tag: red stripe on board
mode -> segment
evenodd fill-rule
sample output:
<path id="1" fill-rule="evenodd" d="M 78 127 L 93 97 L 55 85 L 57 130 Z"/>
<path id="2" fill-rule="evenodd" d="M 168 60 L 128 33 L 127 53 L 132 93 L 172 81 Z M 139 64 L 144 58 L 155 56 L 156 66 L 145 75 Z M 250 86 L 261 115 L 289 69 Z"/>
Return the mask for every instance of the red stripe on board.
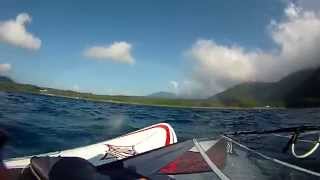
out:
<path id="1" fill-rule="evenodd" d="M 170 130 L 168 126 L 164 124 L 158 124 L 160 125 L 156 125 L 145 129 L 140 130 L 124 135 L 125 136 L 131 135 L 134 134 L 145 131 L 155 128 L 163 128 L 166 132 L 166 138 L 165 145 L 169 145 L 170 143 L 171 137 L 170 139 L 171 134 L 170 136 Z"/>
<path id="2" fill-rule="evenodd" d="M 157 125 L 160 127 L 164 129 L 165 129 L 166 133 L 166 140 L 165 145 L 169 145 L 170 143 L 170 131 L 168 126 L 164 125 Z"/>
<path id="3" fill-rule="evenodd" d="M 199 152 L 195 152 L 187 151 L 182 155 L 172 161 L 168 164 L 160 169 L 160 172 L 166 174 L 170 175 L 181 174 L 189 174 L 207 172 L 212 171 L 211 169 L 200 154 Z M 225 168 L 226 158 L 227 154 L 226 153 L 227 142 L 225 140 L 221 140 L 218 142 L 209 149 L 206 152 L 206 153 L 212 162 L 221 170 L 224 166 Z"/>

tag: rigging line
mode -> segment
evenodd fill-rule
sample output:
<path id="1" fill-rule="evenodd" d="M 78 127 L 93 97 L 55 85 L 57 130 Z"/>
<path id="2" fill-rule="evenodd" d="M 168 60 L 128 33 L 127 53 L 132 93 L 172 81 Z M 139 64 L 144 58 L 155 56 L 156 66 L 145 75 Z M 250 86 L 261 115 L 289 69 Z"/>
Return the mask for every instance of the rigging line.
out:
<path id="1" fill-rule="evenodd" d="M 309 143 L 313 143 L 316 141 L 304 139 L 298 139 L 297 141 Z M 271 134 L 278 137 L 280 137 L 290 139 L 291 139 L 291 135 L 289 136 L 282 135 L 278 134 Z"/>
<path id="2" fill-rule="evenodd" d="M 320 126 L 300 126 L 296 127 L 282 128 L 270 130 L 252 131 L 240 131 L 223 134 L 227 136 L 232 135 L 239 135 L 262 134 L 269 134 L 278 133 L 293 132 L 297 132 L 302 133 L 310 131 L 320 131 Z"/>
<path id="3" fill-rule="evenodd" d="M 296 170 L 299 171 L 303 172 L 320 177 L 320 173 L 310 170 L 303 168 L 302 167 L 291 164 L 277 159 L 276 158 L 272 158 L 268 156 L 254 150 L 246 146 L 239 143 L 231 138 L 227 136 L 223 135 L 223 137 L 230 141 L 247 150 L 250 152 L 254 153 L 264 158 L 264 159 L 272 161 L 279 164 Z"/>
<path id="4" fill-rule="evenodd" d="M 214 173 L 222 180 L 231 180 L 224 174 L 223 173 L 219 168 L 212 162 L 203 149 L 196 139 L 193 139 L 193 141 L 196 147 L 200 153 L 203 158 Z"/>
<path id="5" fill-rule="evenodd" d="M 298 155 L 295 151 L 295 144 L 298 138 L 299 134 L 300 133 L 296 133 L 293 137 L 293 141 L 291 143 L 291 151 L 294 157 L 295 156 L 297 158 L 305 158 L 309 156 L 315 152 L 318 148 L 320 144 L 320 135 L 318 135 L 318 139 L 313 147 L 308 151 L 304 154 L 302 154 Z"/>

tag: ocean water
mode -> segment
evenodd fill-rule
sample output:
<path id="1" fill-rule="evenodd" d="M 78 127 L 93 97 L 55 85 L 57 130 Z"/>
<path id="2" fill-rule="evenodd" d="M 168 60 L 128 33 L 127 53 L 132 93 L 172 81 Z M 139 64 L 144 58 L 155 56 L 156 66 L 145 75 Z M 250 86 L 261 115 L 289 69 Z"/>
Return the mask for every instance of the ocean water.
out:
<path id="1" fill-rule="evenodd" d="M 320 109 L 242 109 L 238 110 L 230 109 L 202 109 L 180 108 L 155 107 L 149 106 L 94 102 L 89 101 L 29 94 L 0 92 L 0 128 L 4 130 L 9 134 L 10 140 L 5 149 L 5 157 L 8 158 L 36 154 L 53 151 L 66 149 L 90 144 L 111 138 L 160 122 L 166 122 L 171 124 L 175 130 L 178 137 L 178 142 L 195 137 L 215 137 L 223 133 L 236 131 L 268 129 L 304 125 L 320 125 Z M 247 141 L 258 148 L 263 146 L 259 140 L 254 142 L 254 138 L 247 138 Z"/>

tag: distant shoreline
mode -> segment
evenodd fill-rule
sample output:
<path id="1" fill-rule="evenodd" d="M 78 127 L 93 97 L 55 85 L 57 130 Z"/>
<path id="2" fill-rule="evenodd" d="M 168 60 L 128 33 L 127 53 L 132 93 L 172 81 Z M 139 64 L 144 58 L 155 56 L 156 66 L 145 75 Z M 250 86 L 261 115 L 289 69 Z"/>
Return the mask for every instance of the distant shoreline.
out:
<path id="1" fill-rule="evenodd" d="M 44 87 L 40 87 L 28 84 L 22 84 L 16 83 L 9 79 L 9 80 L 0 82 L 0 91 L 10 92 L 25 93 L 40 95 L 52 96 L 59 97 L 84 100 L 96 102 L 101 102 L 122 104 L 137 105 L 155 107 L 180 108 L 205 109 L 269 109 L 277 109 L 284 108 L 280 105 L 274 105 L 270 104 L 262 105 L 254 104 L 250 102 L 233 103 L 225 104 L 217 100 L 207 99 L 186 99 L 153 97 L 143 96 L 136 96 L 114 95 L 98 95 L 91 93 L 71 91 L 72 90 L 63 90 L 51 88 Z"/>
<path id="2" fill-rule="evenodd" d="M 182 97 L 178 98 L 172 98 L 176 95 L 170 96 L 169 92 L 161 92 L 155 93 L 148 96 L 107 95 L 99 95 L 88 92 L 80 92 L 69 90 L 64 90 L 52 88 L 35 86 L 36 85 L 17 83 L 9 78 L 5 77 L 0 78 L 0 91 L 29 93 L 38 94 L 76 99 L 81 99 L 90 101 L 127 104 L 162 107 L 182 108 L 205 109 L 273 109 L 296 108 L 309 108 L 320 107 L 320 91 L 317 78 L 320 74 L 320 69 L 307 69 L 290 74 L 279 81 L 270 83 L 260 82 L 248 82 L 239 84 L 213 96 L 203 99 L 186 99 Z"/>
<path id="3" fill-rule="evenodd" d="M 9 85 L 14 86 L 7 89 L 2 89 L 0 85 L 0 91 L 6 92 L 19 93 L 26 93 L 31 94 L 66 98 L 78 100 L 85 100 L 95 102 L 102 102 L 118 104 L 123 104 L 144 106 L 157 107 L 178 108 L 201 109 L 225 109 L 236 110 L 257 109 L 285 109 L 285 107 L 251 107 L 229 106 L 223 106 L 222 104 L 211 101 L 201 100 L 179 99 L 152 98 L 147 97 L 131 96 L 118 96 L 102 95 L 98 95 L 87 93 L 82 93 L 73 91 L 53 89 L 49 88 L 42 88 L 31 85 L 18 84 L 14 83 L 10 83 Z M 212 106 L 196 106 L 193 104 L 208 104 L 212 104 Z M 175 104 L 190 104 L 188 105 L 173 105 Z M 173 103 L 171 105 L 165 103 Z M 17 90 L 16 88 L 22 88 Z"/>
<path id="4" fill-rule="evenodd" d="M 264 107 L 239 107 L 227 106 L 223 107 L 205 106 L 180 106 L 174 105 L 154 104 L 146 104 L 134 102 L 127 102 L 121 101 L 109 100 L 99 99 L 101 100 L 96 99 L 86 98 L 69 96 L 57 95 L 53 94 L 35 93 L 36 95 L 40 95 L 56 97 L 60 97 L 69 99 L 80 100 L 85 100 L 94 102 L 109 103 L 116 104 L 120 104 L 135 105 L 142 106 L 161 107 L 173 108 L 200 109 L 211 109 L 236 110 L 243 110 L 254 109 L 258 110 L 263 109 L 261 110 L 270 109 L 287 109 L 284 107 L 268 107 L 270 108 Z"/>

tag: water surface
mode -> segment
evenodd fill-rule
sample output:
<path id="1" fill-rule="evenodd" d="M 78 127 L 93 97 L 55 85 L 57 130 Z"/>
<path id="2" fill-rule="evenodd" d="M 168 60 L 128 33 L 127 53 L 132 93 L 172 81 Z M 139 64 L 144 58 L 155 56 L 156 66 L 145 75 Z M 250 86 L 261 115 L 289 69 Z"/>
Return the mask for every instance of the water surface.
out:
<path id="1" fill-rule="evenodd" d="M 8 158 L 66 149 L 90 144 L 111 138 L 160 122 L 166 122 L 171 124 L 175 130 L 179 141 L 196 137 L 215 137 L 222 133 L 235 131 L 268 129 L 302 125 L 319 125 L 320 119 L 320 109 L 220 109 L 201 109 L 160 107 L 96 102 L 38 95 L 34 95 L 19 93 L 12 93 L 0 92 L 0 127 L 9 133 L 10 139 L 10 144 L 6 147 L 5 156 Z M 263 143 L 255 138 L 246 138 L 246 142 L 251 142 L 257 149 L 268 150 L 279 149 L 278 144 L 271 140 L 266 142 L 274 146 L 268 149 L 265 148 Z"/>

